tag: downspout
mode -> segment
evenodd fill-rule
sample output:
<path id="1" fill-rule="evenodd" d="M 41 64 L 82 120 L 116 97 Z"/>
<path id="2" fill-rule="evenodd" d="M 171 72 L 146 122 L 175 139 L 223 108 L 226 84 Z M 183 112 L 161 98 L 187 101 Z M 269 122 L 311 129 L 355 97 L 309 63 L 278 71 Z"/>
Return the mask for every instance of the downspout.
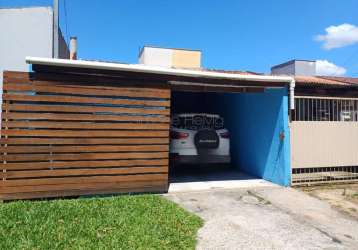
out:
<path id="1" fill-rule="evenodd" d="M 289 90 L 290 106 L 290 110 L 294 110 L 295 108 L 295 80 L 293 76 L 289 84 Z"/>

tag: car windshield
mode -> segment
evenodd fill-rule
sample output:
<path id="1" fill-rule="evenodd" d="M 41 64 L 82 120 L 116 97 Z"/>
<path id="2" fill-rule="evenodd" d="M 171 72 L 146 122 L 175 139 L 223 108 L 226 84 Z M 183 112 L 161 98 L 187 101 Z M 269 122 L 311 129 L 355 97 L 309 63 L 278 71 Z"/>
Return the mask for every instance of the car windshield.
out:
<path id="1" fill-rule="evenodd" d="M 172 122 L 172 127 L 182 129 L 196 130 L 207 129 L 213 129 L 217 130 L 225 128 L 224 127 L 224 122 L 223 118 L 216 116 L 199 115 L 189 116 L 182 116 L 174 115 L 171 122 Z"/>

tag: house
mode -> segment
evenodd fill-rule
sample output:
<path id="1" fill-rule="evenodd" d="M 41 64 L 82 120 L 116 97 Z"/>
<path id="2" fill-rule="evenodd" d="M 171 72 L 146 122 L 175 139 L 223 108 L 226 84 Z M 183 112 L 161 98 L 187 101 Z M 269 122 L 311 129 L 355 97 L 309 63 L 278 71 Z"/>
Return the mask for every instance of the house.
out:
<path id="1" fill-rule="evenodd" d="M 0 81 L 2 84 L 2 73 L 4 70 L 25 71 L 29 71 L 29 67 L 23 59 L 27 56 L 34 56 L 52 58 L 52 57 L 63 58 L 69 58 L 69 50 L 64 38 L 60 29 L 58 40 L 54 40 L 54 15 L 52 7 L 27 7 L 25 8 L 0 8 L 0 27 L 2 34 L 0 37 Z M 55 43 L 59 48 L 57 56 L 54 53 L 54 47 Z"/>
<path id="2" fill-rule="evenodd" d="M 3 182 L 0 191 L 0 198 L 5 199 L 65 196 L 90 194 L 130 192 L 167 192 L 172 180 L 169 176 L 169 141 L 170 120 L 173 113 L 201 109 L 221 114 L 231 134 L 231 145 L 232 171 L 242 171 L 248 174 L 283 186 L 332 181 L 357 181 L 356 143 L 357 123 L 354 94 L 357 87 L 350 78 L 345 79 L 312 76 L 312 69 L 304 69 L 311 74 L 306 76 L 288 75 L 266 75 L 251 72 L 212 70 L 203 69 L 200 64 L 201 51 L 165 48 L 145 47 L 140 54 L 140 64 L 130 64 L 34 57 L 27 57 L 26 62 L 32 65 L 33 73 L 5 72 L 3 113 L 2 156 Z M 285 68 L 292 66 L 285 64 Z"/>

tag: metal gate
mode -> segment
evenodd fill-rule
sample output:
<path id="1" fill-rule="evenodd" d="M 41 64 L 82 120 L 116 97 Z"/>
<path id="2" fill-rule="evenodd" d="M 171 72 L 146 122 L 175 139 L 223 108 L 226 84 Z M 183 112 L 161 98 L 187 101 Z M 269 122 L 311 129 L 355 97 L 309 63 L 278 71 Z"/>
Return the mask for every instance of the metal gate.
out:
<path id="1" fill-rule="evenodd" d="M 9 72 L 5 72 L 3 90 L 1 145 L 0 199 L 13 199 L 45 197 L 51 197 L 124 192 L 166 192 L 168 185 L 168 157 L 170 110 L 170 90 L 161 88 L 121 86 L 118 82 L 114 84 L 105 84 L 105 77 L 97 82 L 76 82 L 67 77 L 66 80 L 45 80 L 37 79 L 36 74 Z"/>
<path id="2" fill-rule="evenodd" d="M 290 125 L 291 133 L 291 154 L 292 176 L 292 185 L 296 185 L 312 183 L 339 182 L 347 182 L 358 181 L 358 99 L 353 98 L 313 97 L 305 96 L 300 96 L 295 98 L 295 111 L 292 116 L 292 121 Z"/>

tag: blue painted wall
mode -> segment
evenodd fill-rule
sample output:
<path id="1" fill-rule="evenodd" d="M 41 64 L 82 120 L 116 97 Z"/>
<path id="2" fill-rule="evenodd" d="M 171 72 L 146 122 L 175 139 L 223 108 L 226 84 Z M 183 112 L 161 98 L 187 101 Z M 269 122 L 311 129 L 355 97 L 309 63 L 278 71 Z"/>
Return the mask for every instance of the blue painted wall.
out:
<path id="1" fill-rule="evenodd" d="M 290 169 L 290 149 L 288 119 L 288 97 L 286 87 L 279 89 L 269 89 L 262 93 L 221 94 L 216 96 L 215 101 L 218 105 L 216 111 L 220 113 L 224 116 L 226 125 L 231 132 L 231 152 L 233 165 L 250 174 L 281 185 L 286 186 L 290 185 L 291 172 Z M 279 139 L 282 131 L 285 136 L 283 140 Z"/>
<path id="2" fill-rule="evenodd" d="M 173 92 L 172 100 L 173 100 L 172 113 L 191 112 L 200 112 L 217 113 L 223 116 L 225 120 L 225 126 L 230 130 L 231 136 L 231 153 L 233 166 L 254 176 L 268 180 L 278 184 L 286 186 L 290 185 L 290 150 L 288 120 L 288 97 L 286 88 L 279 89 L 269 89 L 262 93 L 243 93 L 233 94 L 203 93 Z M 285 134 L 284 140 L 280 140 L 280 131 Z"/>

